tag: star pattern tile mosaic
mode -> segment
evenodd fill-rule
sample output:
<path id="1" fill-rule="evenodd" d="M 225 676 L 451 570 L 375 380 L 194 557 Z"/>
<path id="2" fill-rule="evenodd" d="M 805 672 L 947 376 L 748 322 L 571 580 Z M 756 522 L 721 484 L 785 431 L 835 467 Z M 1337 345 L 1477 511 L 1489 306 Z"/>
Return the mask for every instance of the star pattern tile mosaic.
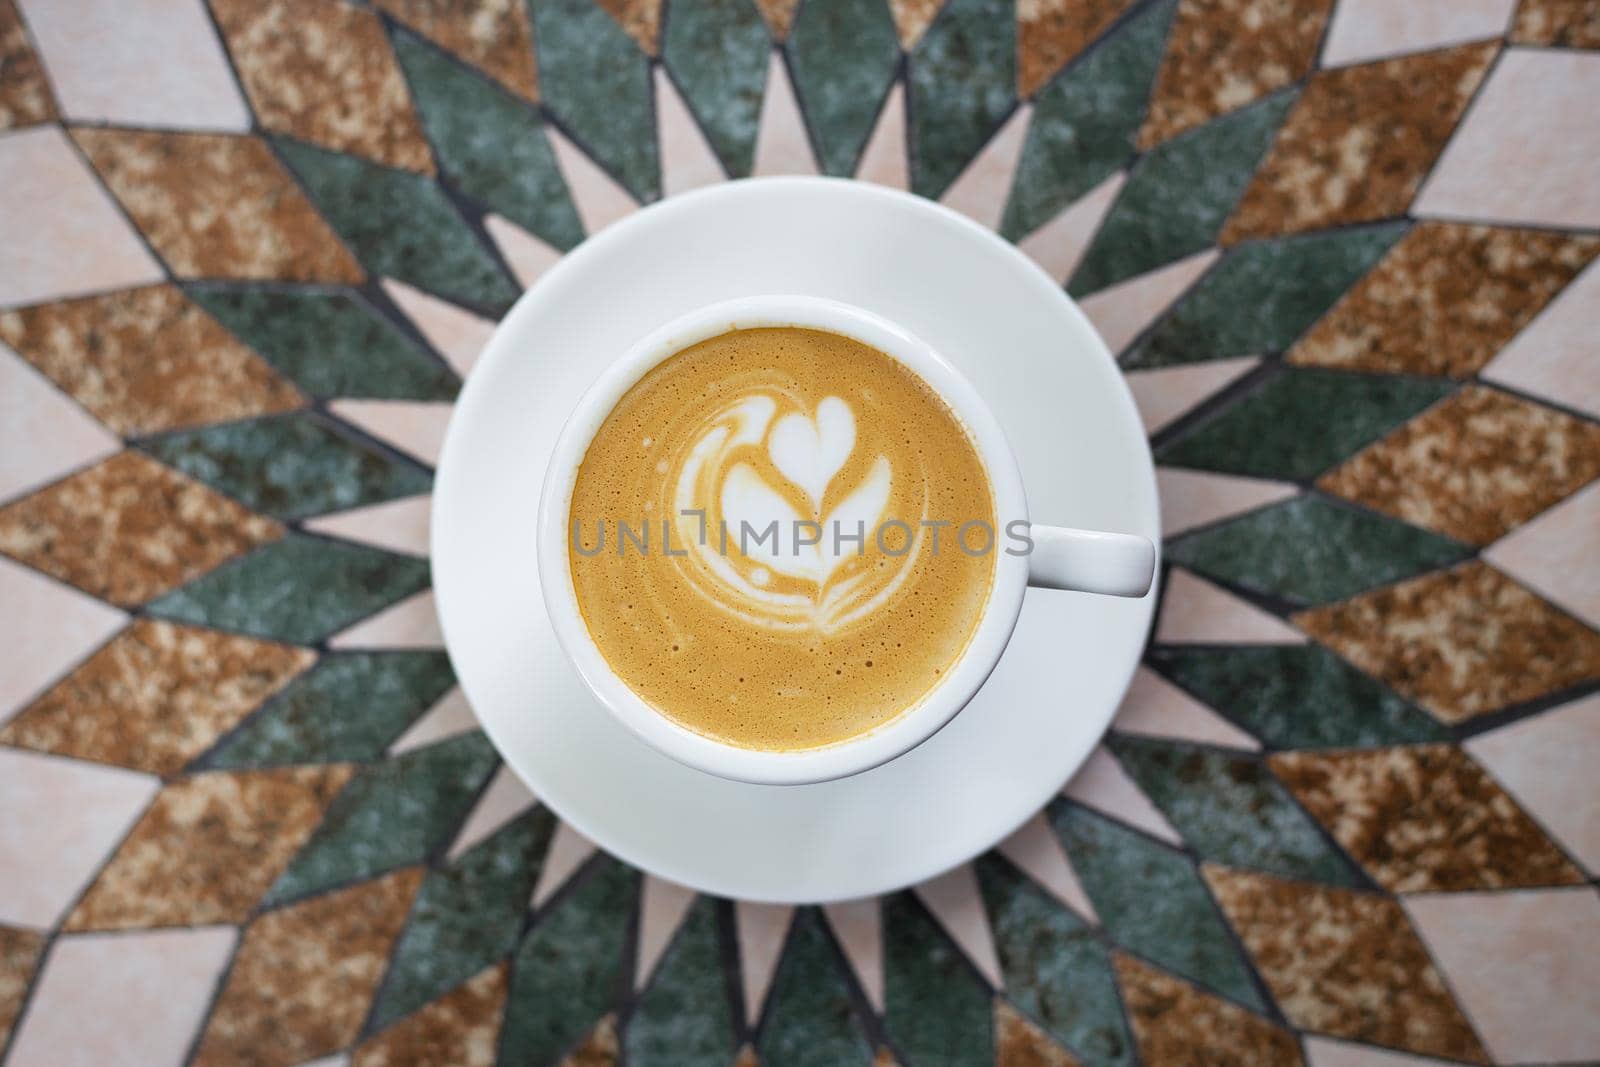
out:
<path id="1" fill-rule="evenodd" d="M 0 1061 L 7 1067 L 106 1065 L 949 1067 L 1362 1067 L 1600 1062 L 1600 284 L 1600 2 L 1559 0 L 0 0 L 0 883 Z M 433 466 L 450 405 L 500 314 L 562 254 L 641 205 L 711 182 L 777 172 L 855 176 L 942 200 L 1016 243 L 1081 303 L 1123 365 L 1158 461 L 1167 540 L 1162 602 L 1144 663 L 1104 745 L 1039 816 L 976 862 L 885 898 L 797 909 L 703 897 L 607 857 L 530 795 L 477 728 L 443 652 L 429 586 L 426 521 Z"/>

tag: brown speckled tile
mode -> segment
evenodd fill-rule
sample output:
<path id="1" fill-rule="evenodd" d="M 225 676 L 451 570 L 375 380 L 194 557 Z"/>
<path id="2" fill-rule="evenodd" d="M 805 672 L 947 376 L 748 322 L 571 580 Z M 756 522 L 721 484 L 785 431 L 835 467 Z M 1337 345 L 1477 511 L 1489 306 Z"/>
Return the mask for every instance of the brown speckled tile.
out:
<path id="1" fill-rule="evenodd" d="M 426 1067 L 447 1064 L 457 1067 L 494 1067 L 507 986 L 507 967 L 503 963 L 487 969 L 449 993 L 365 1041 L 355 1050 L 351 1067 Z"/>
<path id="2" fill-rule="evenodd" d="M 390 166 L 433 174 L 433 161 L 402 74 L 377 15 L 339 0 L 211 0 L 211 6 L 258 120 L 265 129 L 371 159 Z"/>
<path id="3" fill-rule="evenodd" d="M 647 54 L 654 56 L 659 52 L 659 30 L 663 0 L 595 0 L 598 6 L 610 14 Z"/>
<path id="4" fill-rule="evenodd" d="M 1431 745 L 1362 751 L 1286 753 L 1268 761 L 1304 806 L 1382 886 L 1394 893 L 1441 892 L 1582 883 L 1583 876 L 1523 810 L 1472 760 L 1452 745 Z"/>
<path id="5" fill-rule="evenodd" d="M 756 5 L 766 22 L 773 36 L 780 41 L 786 39 L 792 27 L 799 5 L 799 0 L 755 0 Z"/>
<path id="6" fill-rule="evenodd" d="M 1513 24 L 1511 38 L 1513 42 L 1574 48 L 1600 48 L 1600 4 L 1593 0 L 1522 0 Z"/>
<path id="7" fill-rule="evenodd" d="M 1080 1062 L 1002 998 L 997 998 L 994 1003 L 995 1067 L 1079 1067 Z"/>
<path id="8" fill-rule="evenodd" d="M 0 510 L 0 551 L 105 600 L 128 607 L 144 603 L 260 545 L 282 537 L 284 530 L 276 521 L 258 515 L 209 488 L 138 452 L 128 450 Z"/>
<path id="9" fill-rule="evenodd" d="M 1473 385 L 1460 390 L 1318 479 L 1318 488 L 1470 543 L 1488 544 L 1600 477 L 1600 426 L 1489 388 Z"/>
<path id="10" fill-rule="evenodd" d="M 161 285 L 0 313 L 0 338 L 113 430 L 129 436 L 288 411 L 305 403 L 297 389 L 173 286 Z"/>
<path id="11" fill-rule="evenodd" d="M 1404 212 L 1482 80 L 1498 44 L 1481 44 L 1321 72 L 1312 77 L 1221 235 L 1221 243 L 1398 216 Z"/>
<path id="12" fill-rule="evenodd" d="M 1486 364 L 1554 298 L 1600 250 L 1600 238 L 1538 231 L 1431 222 L 1413 227 L 1363 280 L 1359 281 L 1287 355 L 1289 363 L 1378 372 L 1470 376 Z"/>
<path id="13" fill-rule="evenodd" d="M 1181 0 L 1146 118 L 1137 141 L 1144 150 L 1227 112 L 1240 108 L 1300 79 L 1311 68 L 1333 0 Z"/>
<path id="14" fill-rule="evenodd" d="M 357 1036 L 422 876 L 421 869 L 412 868 L 262 915 L 249 926 L 192 1061 L 193 1067 L 289 1067 L 347 1046 Z"/>
<path id="15" fill-rule="evenodd" d="M 1232 1003 L 1209 994 L 1161 970 L 1125 954 L 1116 953 L 1114 963 L 1143 1067 L 1295 1067 L 1303 1062 L 1297 1042 L 1291 1033 Z"/>
<path id="16" fill-rule="evenodd" d="M 30 983 L 38 964 L 47 940 L 46 935 L 32 931 L 0 926 L 0 1055 L 4 1054 L 12 1028 L 18 1017 Z"/>
<path id="17" fill-rule="evenodd" d="M 349 779 L 355 769 L 345 764 L 240 772 L 216 771 L 178 780 L 160 792 L 65 923 L 68 930 L 103 930 L 245 922 L 269 887 L 319 823 L 328 804 Z"/>
<path id="18" fill-rule="evenodd" d="M 0 130 L 13 129 L 49 121 L 55 117 L 56 111 L 45 75 L 12 0 L 0 0 Z"/>
<path id="19" fill-rule="evenodd" d="M 78 128 L 71 135 L 141 231 L 176 274 L 183 277 L 262 279 L 359 283 L 365 274 L 260 137 Z"/>
<path id="20" fill-rule="evenodd" d="M 614 1067 L 619 1062 L 620 1044 L 615 1016 L 607 1013 L 596 1025 L 587 1037 L 560 1063 L 558 1067 Z"/>
<path id="21" fill-rule="evenodd" d="M 1078 55 L 1125 11 L 1132 6 L 1133 0 L 1017 0 L 1018 64 L 1019 94 L 1026 97 L 1038 91 L 1066 64 Z"/>
<path id="22" fill-rule="evenodd" d="M 902 47 L 909 51 L 915 46 L 944 5 L 945 0 L 889 0 L 889 8 Z"/>
<path id="23" fill-rule="evenodd" d="M 538 95 L 536 67 L 525 0 L 374 0 L 375 5 L 443 47 L 483 70 L 514 92 L 529 100 L 536 100 Z"/>
<path id="24" fill-rule="evenodd" d="M 1294 616 L 1295 624 L 1354 664 L 1449 723 L 1460 723 L 1476 716 L 1600 678 L 1600 635 L 1478 560 Z"/>
<path id="25" fill-rule="evenodd" d="M 1385 897 L 1207 865 L 1202 871 L 1227 919 L 1238 934 L 1287 1020 L 1298 1028 L 1435 1056 L 1486 1064 L 1487 1056 L 1399 905 Z"/>
<path id="26" fill-rule="evenodd" d="M 174 773 L 315 661 L 310 650 L 142 618 L 134 623 L 0 729 L 0 743 L 123 766 L 165 775 Z"/>

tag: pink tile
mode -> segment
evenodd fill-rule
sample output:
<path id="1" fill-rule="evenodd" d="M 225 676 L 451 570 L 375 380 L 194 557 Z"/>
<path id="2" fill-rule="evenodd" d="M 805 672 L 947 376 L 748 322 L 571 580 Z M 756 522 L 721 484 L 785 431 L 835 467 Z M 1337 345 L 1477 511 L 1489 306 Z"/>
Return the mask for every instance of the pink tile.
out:
<path id="1" fill-rule="evenodd" d="M 1555 49 L 1509 48 L 1501 57 L 1418 196 L 1412 212 L 1419 216 L 1590 228 L 1600 226 L 1600 181 L 1595 181 L 1594 162 L 1600 155 L 1600 122 L 1595 121 L 1592 105 L 1600 96 L 1600 53 Z"/>
<path id="2" fill-rule="evenodd" d="M 1083 888 L 1059 839 L 1043 813 L 1036 815 L 996 847 L 1001 854 L 1063 904 L 1092 922 L 1099 921 L 1092 902 Z"/>
<path id="3" fill-rule="evenodd" d="M 1063 790 L 1065 796 L 1171 844 L 1182 847 L 1181 837 L 1110 753 L 1101 745 Z"/>
<path id="4" fill-rule="evenodd" d="M 485 228 L 520 285 L 525 289 L 530 287 L 561 257 L 562 253 L 499 215 L 491 213 L 485 217 Z"/>
<path id="5" fill-rule="evenodd" d="M 1112 175 L 1018 243 L 1018 248 L 1032 258 L 1060 284 L 1064 284 L 1076 269 L 1105 216 L 1126 182 L 1126 171 Z"/>
<path id="6" fill-rule="evenodd" d="M 202 0 L 18 0 L 65 118 L 74 120 L 146 127 L 202 129 L 247 133 L 252 120 Z"/>
<path id="7" fill-rule="evenodd" d="M 1444 976 L 1497 1063 L 1591 1061 L 1600 1058 L 1600 984 L 1594 980 L 1600 953 L 1600 893 L 1592 888 L 1415 896 L 1402 901 Z"/>
<path id="8" fill-rule="evenodd" d="M 474 847 L 535 806 L 536 799 L 528 788 L 509 766 L 502 764 L 463 823 L 447 854 L 448 860 L 454 860 Z"/>
<path id="9" fill-rule="evenodd" d="M 1147 667 L 1139 667 L 1117 714 L 1113 728 L 1124 733 L 1179 740 L 1247 750 L 1259 750 L 1261 745 L 1258 740 Z"/>
<path id="10" fill-rule="evenodd" d="M 11 204 L 28 204 L 28 211 L 0 211 L 0 308 L 26 305 L 151 283 L 162 279 L 162 270 L 58 127 L 44 126 L 0 135 L 0 186 Z"/>
<path id="11" fill-rule="evenodd" d="M 413 595 L 333 636 L 328 643 L 331 649 L 429 649 L 444 648 L 444 643 L 438 620 L 434 594 L 431 589 Z"/>
<path id="12" fill-rule="evenodd" d="M 864 149 L 855 174 L 856 179 L 903 190 L 909 189 L 909 166 L 905 108 L 905 95 L 903 83 L 896 81 L 892 87 Z"/>
<path id="13" fill-rule="evenodd" d="M 1600 261 L 1595 262 L 1576 278 L 1481 371 L 1482 378 L 1580 411 L 1600 420 L 1600 358 L 1596 358 L 1596 337 L 1600 335 Z"/>
<path id="14" fill-rule="evenodd" d="M 556 159 L 572 201 L 587 234 L 591 236 L 613 222 L 635 211 L 639 205 L 631 195 L 554 126 L 546 125 L 545 131 L 555 152 Z"/>
<path id="15" fill-rule="evenodd" d="M 121 441 L 6 346 L 0 343 L 0 504 L 120 451 Z"/>
<path id="16" fill-rule="evenodd" d="M 885 1006 L 885 989 L 881 911 L 880 898 L 866 898 L 827 904 L 823 909 L 828 922 L 854 975 L 873 1009 L 881 1013 Z"/>
<path id="17" fill-rule="evenodd" d="M 1129 372 L 1126 377 L 1147 434 L 1153 435 L 1191 411 L 1215 394 L 1254 369 L 1260 362 L 1259 357 L 1240 357 L 1183 366 Z"/>
<path id="18" fill-rule="evenodd" d="M 1307 1035 L 1304 1044 L 1308 1067 L 1452 1067 L 1447 1062 L 1332 1039 Z"/>
<path id="19" fill-rule="evenodd" d="M 820 172 L 813 153 L 794 89 L 780 54 L 775 50 L 770 59 L 765 93 L 760 114 L 752 173 L 756 176 L 791 174 L 814 175 Z"/>
<path id="20" fill-rule="evenodd" d="M 385 278 L 381 284 L 385 292 L 459 375 L 465 376 L 475 363 L 494 332 L 495 323 L 439 298 L 394 279 Z"/>
<path id="21" fill-rule="evenodd" d="M 1210 249 L 1100 291 L 1082 300 L 1079 304 L 1098 330 L 1113 354 L 1119 354 L 1176 301 L 1205 273 L 1221 254 L 1215 249 Z"/>
<path id="22" fill-rule="evenodd" d="M 439 741 L 477 729 L 479 724 L 459 686 L 452 689 L 390 745 L 387 755 L 397 755 L 433 744 Z"/>
<path id="23" fill-rule="evenodd" d="M 939 924 L 992 987 L 998 989 L 1004 984 L 996 946 L 975 873 L 971 864 L 965 864 L 912 888 L 914 892 Z"/>
<path id="24" fill-rule="evenodd" d="M 945 205 L 964 214 L 990 229 L 998 229 L 1026 138 L 1033 107 L 1024 102 L 958 176 L 940 199 Z"/>
<path id="25" fill-rule="evenodd" d="M 182 1064 L 211 1003 L 214 991 L 232 954 L 239 933 L 234 927 L 221 927 L 63 936 L 51 947 L 38 983 L 13 1042 L 10 1067 L 163 1067 Z"/>
<path id="26" fill-rule="evenodd" d="M 317 517 L 304 522 L 308 530 L 347 540 L 370 544 L 390 551 L 419 556 L 428 556 L 431 507 L 431 494 L 396 500 Z"/>
<path id="27" fill-rule="evenodd" d="M 696 898 L 695 890 L 646 874 L 641 891 L 640 920 L 634 982 L 635 989 L 643 987 L 661 959 Z"/>
<path id="28" fill-rule="evenodd" d="M 1600 628 L 1600 550 L 1600 482 L 1595 482 L 1502 538 L 1483 552 L 1484 558 L 1499 569 L 1595 627 Z"/>
<path id="29" fill-rule="evenodd" d="M 335 400 L 329 406 L 333 413 L 381 440 L 431 466 L 436 466 L 443 440 L 453 409 L 453 404 L 382 400 Z"/>
<path id="30" fill-rule="evenodd" d="M 1323 46 L 1323 66 L 1332 67 L 1365 62 L 1375 59 L 1447 47 L 1500 36 L 1505 32 L 1518 0 L 1362 0 L 1339 0 Z"/>
<path id="31" fill-rule="evenodd" d="M 723 168 L 685 102 L 673 84 L 664 67 L 655 68 L 655 81 L 658 135 L 660 142 L 661 176 L 663 196 L 672 196 L 703 186 L 727 180 Z"/>
<path id="32" fill-rule="evenodd" d="M 1600 694 L 1595 694 L 1467 740 L 1462 747 L 1490 772 L 1545 829 L 1592 874 L 1600 874 L 1600 790 L 1595 789 L 1595 768 L 1600 765 Z"/>
<path id="33" fill-rule="evenodd" d="M 0 724 L 8 720 L 30 700 L 109 639 L 127 623 L 126 614 L 9 559 L 0 557 L 0 603 L 10 619 L 28 620 L 25 626 L 8 626 L 6 640 L 0 643 Z"/>
<path id="34" fill-rule="evenodd" d="M 742 990 L 747 1024 L 753 1026 L 760 1019 L 793 918 L 794 908 L 790 906 L 743 901 L 735 903 L 735 929 L 743 983 Z"/>
<path id="35" fill-rule="evenodd" d="M 541 869 L 540 875 L 531 897 L 531 906 L 539 907 L 567 882 L 597 850 L 597 846 L 565 822 L 561 822 L 554 833 Z"/>
<path id="36" fill-rule="evenodd" d="M 1184 569 L 1173 567 L 1162 595 L 1161 611 L 1155 639 L 1159 643 L 1182 644 L 1223 644 L 1294 645 L 1307 643 L 1307 636 L 1280 619 Z"/>
<path id="37" fill-rule="evenodd" d="M 1260 507 L 1296 496 L 1300 492 L 1295 484 L 1175 468 L 1158 467 L 1156 473 L 1161 506 L 1163 536 L 1172 537 L 1189 530 L 1254 510 Z"/>
<path id="38" fill-rule="evenodd" d="M 108 766 L 16 749 L 0 748 L 0 871 L 9 872 L 0 881 L 0 923 L 47 930 L 60 919 L 161 787 L 157 777 Z"/>

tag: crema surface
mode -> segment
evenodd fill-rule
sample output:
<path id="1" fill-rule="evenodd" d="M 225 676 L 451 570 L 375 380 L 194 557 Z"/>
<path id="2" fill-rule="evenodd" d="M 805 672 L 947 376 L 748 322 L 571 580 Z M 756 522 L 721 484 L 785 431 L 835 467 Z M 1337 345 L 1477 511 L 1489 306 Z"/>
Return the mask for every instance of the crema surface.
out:
<path id="1" fill-rule="evenodd" d="M 844 336 L 799 327 L 737 330 L 691 346 L 658 365 L 621 399 L 598 432 L 581 463 L 571 504 L 571 574 L 582 616 L 605 658 L 627 685 L 662 714 L 699 733 L 748 749 L 789 750 L 826 746 L 865 733 L 918 703 L 966 649 L 990 593 L 999 546 L 989 478 L 965 427 L 922 379 L 884 353 Z"/>

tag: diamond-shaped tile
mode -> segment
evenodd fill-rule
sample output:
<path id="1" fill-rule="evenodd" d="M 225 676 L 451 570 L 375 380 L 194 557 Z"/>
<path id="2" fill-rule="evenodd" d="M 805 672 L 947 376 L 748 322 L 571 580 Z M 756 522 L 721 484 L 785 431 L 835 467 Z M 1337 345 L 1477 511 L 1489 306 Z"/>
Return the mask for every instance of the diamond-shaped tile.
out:
<path id="1" fill-rule="evenodd" d="M 913 147 L 913 190 L 933 199 L 940 196 L 1003 121 L 1014 105 L 1016 90 L 1016 28 L 1013 4 L 1006 0 L 952 0 L 928 29 L 909 58 L 909 108 Z"/>
<path id="2" fill-rule="evenodd" d="M 1302 1029 L 1480 1064 L 1489 1060 L 1399 905 L 1386 897 L 1208 866 L 1203 871 L 1217 900 L 1289 1022 Z"/>
<path id="3" fill-rule="evenodd" d="M 1553 607 L 1483 563 L 1474 561 L 1297 616 L 1297 624 L 1361 669 L 1424 707 L 1445 723 L 1457 723 L 1506 706 L 1527 701 L 1600 677 L 1600 634 Z"/>
<path id="4" fill-rule="evenodd" d="M 537 99 L 537 74 L 534 66 L 531 33 L 525 4 L 495 0 L 456 0 L 443 4 L 433 0 L 376 0 L 376 5 L 437 44 L 487 73 L 508 88 L 529 100 Z"/>
<path id="5" fill-rule="evenodd" d="M 1497 51 L 1497 44 L 1482 44 L 1321 72 L 1313 76 L 1222 235 L 1223 243 L 1393 217 L 1404 213 L 1471 99 Z"/>
<path id="6" fill-rule="evenodd" d="M 1283 0 L 1234 0 L 1221 4 L 1186 0 L 1179 8 L 1165 58 L 1139 139 L 1142 148 L 1150 147 L 1287 86 L 1302 77 L 1311 69 L 1333 0 L 1294 2 Z"/>
<path id="7" fill-rule="evenodd" d="M 991 991 L 911 893 L 898 893 L 883 900 L 885 999 L 884 1026 L 889 1038 L 915 1062 L 993 1063 Z M 1030 886 L 1025 891 L 1035 895 L 1075 930 L 1081 928 L 1076 918 Z M 1023 884 L 1023 878 L 1008 869 L 1004 876 Z"/>
<path id="8" fill-rule="evenodd" d="M 163 775 L 175 773 L 311 665 L 316 655 L 312 651 L 140 618 L 0 730 L 0 743 L 115 764 Z"/>
<path id="9" fill-rule="evenodd" d="M 160 792 L 68 917 L 66 930 L 107 930 L 245 922 L 270 885 L 312 833 L 327 806 L 354 772 L 345 764 L 241 773 L 215 772 L 179 779 Z"/>
<path id="10" fill-rule="evenodd" d="M 29 40 L 27 32 L 12 0 L 0 0 L 0 65 L 5 71 L 5 78 L 0 84 L 0 130 L 19 128 L 46 122 L 56 117 L 56 110 L 47 79 Z M 9 1024 L 0 1024 L 0 1035 L 9 1029 Z M 0 1049 L 5 1046 L 0 1038 Z"/>
<path id="11" fill-rule="evenodd" d="M 443 997 L 424 1006 L 410 1016 L 363 1041 L 355 1050 L 350 1067 L 386 1067 L 398 1063 L 446 1063 L 462 1067 L 493 1067 L 508 983 L 506 964 L 500 963 L 488 968 Z"/>
<path id="12" fill-rule="evenodd" d="M 353 153 L 389 165 L 432 175 L 433 162 L 399 68 L 385 38 L 381 21 L 373 11 L 338 0 L 283 0 L 269 5 L 247 0 L 209 0 L 259 124 L 272 133 L 289 135 L 337 151 Z"/>
<path id="13" fill-rule="evenodd" d="M 757 1046 L 763 1064 L 781 1065 L 811 1060 L 819 1063 L 866 1064 L 873 1053 L 862 1024 L 852 1008 L 844 974 L 837 952 L 829 941 L 819 909 L 803 908 L 792 925 L 786 950 L 777 972 Z"/>
<path id="14" fill-rule="evenodd" d="M 1156 367 L 1233 356 L 1255 355 L 1287 348 L 1375 263 L 1407 228 L 1402 222 L 1252 242 L 1231 250 L 1123 362 L 1129 368 Z"/>
<path id="15" fill-rule="evenodd" d="M 114 430 L 132 436 L 170 429 L 288 411 L 305 403 L 298 391 L 173 286 L 161 285 L 0 313 L 0 335 L 37 368 Z"/>
<path id="16" fill-rule="evenodd" d="M 1143 1065 L 1147 1067 L 1181 1067 L 1198 1062 L 1226 1063 L 1235 1067 L 1301 1067 L 1300 1047 L 1290 1032 L 1228 1002 L 1209 995 L 1127 954 L 1119 953 L 1113 959 Z"/>
<path id="17" fill-rule="evenodd" d="M 894 26 L 883 0 L 808 0 L 800 9 L 786 43 L 796 87 L 824 171 L 830 175 L 851 175 L 898 65 L 899 49 Z"/>
<path id="18" fill-rule="evenodd" d="M 179 277 L 262 279 L 359 283 L 365 274 L 328 227 L 262 139 L 255 137 L 80 128 L 72 130 L 73 138 L 154 249 Z"/>
<path id="19" fill-rule="evenodd" d="M 759 11 L 749 0 L 719 0 L 678 6 L 666 23 L 662 51 L 665 64 L 727 171 L 736 178 L 748 175 L 753 165 L 755 142 L 771 46 Z"/>
<path id="20" fill-rule="evenodd" d="M 282 527 L 137 452 L 127 451 L 0 510 L 0 551 L 100 598 L 126 607 L 144 603 L 284 534 Z"/>
<path id="21" fill-rule="evenodd" d="M 1054 74 L 1086 50 L 1088 46 L 1134 4 L 1134 0 L 1034 0 L 1018 4 L 1018 93 L 1024 97 L 1031 96 L 1047 83 Z"/>
<path id="22" fill-rule="evenodd" d="M 1527 815 L 1474 763 L 1454 746 L 1432 745 L 1356 752 L 1299 752 L 1271 756 L 1270 765 L 1302 804 L 1383 887 L 1394 893 L 1437 892 L 1582 883 L 1583 876 Z"/>

